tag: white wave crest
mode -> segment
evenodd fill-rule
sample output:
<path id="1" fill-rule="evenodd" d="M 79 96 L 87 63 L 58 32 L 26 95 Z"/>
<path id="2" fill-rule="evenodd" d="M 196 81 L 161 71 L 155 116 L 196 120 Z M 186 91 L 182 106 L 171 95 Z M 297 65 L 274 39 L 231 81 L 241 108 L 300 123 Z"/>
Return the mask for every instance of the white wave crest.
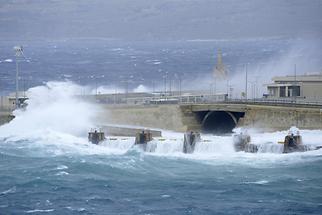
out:
<path id="1" fill-rule="evenodd" d="M 99 110 L 98 106 L 80 100 L 76 95 L 79 91 L 79 86 L 76 85 L 70 82 L 49 82 L 44 86 L 40 86 L 32 88 L 27 91 L 28 100 L 27 101 L 28 104 L 25 110 L 18 110 L 14 111 L 15 118 L 11 122 L 0 127 L 0 138 L 4 139 L 7 141 L 14 141 L 29 140 L 33 142 L 40 142 L 43 144 L 54 144 L 77 143 L 87 143 L 86 135 L 89 129 L 94 126 L 95 118 Z"/>

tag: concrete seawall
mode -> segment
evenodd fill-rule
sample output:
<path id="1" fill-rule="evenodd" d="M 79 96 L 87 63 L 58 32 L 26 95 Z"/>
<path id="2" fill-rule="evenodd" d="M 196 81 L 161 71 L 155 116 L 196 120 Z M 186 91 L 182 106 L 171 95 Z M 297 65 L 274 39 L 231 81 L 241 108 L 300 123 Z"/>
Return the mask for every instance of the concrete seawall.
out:
<path id="1" fill-rule="evenodd" d="M 13 108 L 14 108 L 12 103 L 10 103 L 9 97 L 5 96 L 0 96 L 0 125 L 2 125 L 11 121 L 14 117 L 13 118 L 12 112 Z"/>
<path id="2" fill-rule="evenodd" d="M 0 111 L 0 126 L 9 122 L 13 119 L 13 117 L 10 112 L 2 111 Z"/>
<path id="3" fill-rule="evenodd" d="M 119 106 L 102 105 L 102 111 L 99 115 L 98 122 L 102 124 L 106 123 L 113 124 L 128 125 L 139 126 L 162 129 L 178 131 L 183 131 L 187 130 L 187 125 L 185 125 L 189 123 L 184 123 L 183 119 L 182 112 L 179 105 L 154 105 L 145 106 L 141 105 L 125 106 L 117 105 Z"/>
<path id="4" fill-rule="evenodd" d="M 239 122 L 238 121 L 238 126 L 252 127 L 261 128 L 264 130 L 282 130 L 287 129 L 291 126 L 295 126 L 301 129 L 322 129 L 322 110 L 319 108 L 307 108 L 291 107 L 269 106 L 264 106 L 248 105 L 244 118 L 241 118 Z"/>
<path id="5" fill-rule="evenodd" d="M 228 124 L 229 118 L 233 118 L 233 127 L 240 127 L 257 128 L 266 131 L 284 130 L 296 125 L 299 129 L 322 129 L 322 107 L 315 106 L 299 107 L 293 107 L 269 105 L 235 104 L 219 103 L 214 104 L 191 104 L 181 105 L 177 104 L 159 105 L 108 105 L 100 104 L 101 110 L 96 120 L 98 125 L 110 124 L 127 125 L 161 129 L 182 132 L 193 130 L 202 132 L 204 128 L 205 119 L 209 114 L 216 113 L 220 113 L 212 117 L 212 121 L 207 125 L 221 121 L 218 126 Z M 0 112 L 0 125 L 7 123 L 13 118 L 10 112 L 4 110 Z M 219 118 L 220 115 L 226 114 L 226 118 Z"/>
<path id="6" fill-rule="evenodd" d="M 280 106 L 258 105 L 248 105 L 242 104 L 238 105 L 217 104 L 213 104 L 205 106 L 199 105 L 197 106 L 193 105 L 171 105 L 139 106 L 102 106 L 103 111 L 100 115 L 100 119 L 104 122 L 148 127 L 157 128 L 182 132 L 190 130 L 202 131 L 202 119 L 198 118 L 199 111 L 210 112 L 218 111 L 236 113 L 236 111 L 243 112 L 243 117 L 238 118 L 237 121 L 236 127 L 241 127 L 258 128 L 265 131 L 284 130 L 289 128 L 292 126 L 296 126 L 301 129 L 322 129 L 322 110 L 317 107 L 290 107 Z"/>

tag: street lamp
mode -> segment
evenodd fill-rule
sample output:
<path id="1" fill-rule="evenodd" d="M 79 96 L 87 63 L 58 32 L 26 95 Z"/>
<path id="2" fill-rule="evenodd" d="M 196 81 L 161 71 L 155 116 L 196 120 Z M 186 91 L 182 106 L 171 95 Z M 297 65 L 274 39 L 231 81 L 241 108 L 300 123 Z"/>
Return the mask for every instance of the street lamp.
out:
<path id="1" fill-rule="evenodd" d="M 167 94 L 166 96 L 167 92 L 167 84 L 168 72 L 165 72 L 164 79 L 164 88 L 165 98 L 167 98 Z"/>
<path id="2" fill-rule="evenodd" d="M 174 82 L 174 86 L 177 85 L 176 89 L 177 89 L 177 96 L 179 96 L 179 101 L 181 101 L 181 96 L 182 86 L 181 88 L 182 80 L 182 75 L 179 73 L 175 73 L 174 76 L 174 80 L 175 78 Z M 178 83 L 179 84 L 176 84 L 175 80 L 176 81 L 177 79 Z"/>
<path id="3" fill-rule="evenodd" d="M 248 90 L 248 73 L 247 62 L 245 65 L 245 76 L 246 74 L 245 81 L 245 98 L 247 102 L 248 92 L 247 94 Z"/>
<path id="4" fill-rule="evenodd" d="M 20 106 L 18 102 L 19 98 L 18 100 L 19 86 L 19 82 L 18 84 L 19 80 L 18 81 L 19 77 L 19 68 L 18 61 L 20 56 L 23 56 L 23 47 L 21 46 L 15 46 L 14 48 L 16 60 L 16 87 L 15 104 L 17 110 Z"/>

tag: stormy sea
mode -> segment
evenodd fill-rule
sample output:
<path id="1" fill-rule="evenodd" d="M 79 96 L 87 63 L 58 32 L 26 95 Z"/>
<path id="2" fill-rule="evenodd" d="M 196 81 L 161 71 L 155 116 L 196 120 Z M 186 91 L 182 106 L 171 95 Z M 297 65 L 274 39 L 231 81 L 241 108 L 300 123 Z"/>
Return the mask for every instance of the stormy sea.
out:
<path id="1" fill-rule="evenodd" d="M 268 60 L 276 63 L 271 69 L 282 65 L 277 59 L 287 56 L 302 58 L 291 50 L 290 41 L 273 40 L 269 41 L 194 41 L 158 44 L 121 44 L 111 41 L 102 41 L 101 45 L 86 43 L 51 42 L 47 48 L 40 42 L 36 44 L 29 43 L 25 48 L 25 59 L 21 64 L 21 77 L 24 77 L 28 105 L 25 110 L 14 110 L 15 119 L 0 127 L 0 214 L 211 214 L 322 214 L 322 149 L 312 151 L 283 154 L 283 147 L 279 143 L 289 131 L 263 132 L 253 129 L 247 131 L 251 136 L 253 143 L 259 146 L 259 152 L 255 154 L 235 151 L 233 145 L 233 133 L 222 135 L 202 134 L 202 141 L 197 143 L 194 153 L 185 155 L 182 151 L 183 143 L 183 133 L 166 130 L 162 131 L 162 138 L 156 138 L 147 146 L 151 149 L 147 152 L 134 145 L 134 137 L 108 137 L 100 146 L 88 143 L 87 132 L 94 127 L 100 108 L 97 104 L 88 103 L 74 96 L 84 93 L 92 93 L 98 89 L 102 91 L 121 86 L 117 90 L 121 91 L 124 86 L 124 77 L 132 76 L 133 82 L 127 82 L 132 91 L 141 84 L 151 89 L 153 80 L 159 81 L 162 87 L 164 71 L 169 74 L 180 73 L 188 82 L 194 78 L 196 73 L 202 78 L 212 71 L 215 60 L 215 48 L 220 45 L 232 72 L 238 71 L 238 67 L 249 61 L 257 63 L 254 70 L 259 71 L 266 65 L 260 64 Z M 1 91 L 6 94 L 14 90 L 14 59 L 11 44 L 1 42 L 1 48 L 8 51 L 1 53 Z M 322 130 L 300 130 L 304 144 L 312 147 L 321 145 Z M 310 61 L 311 65 L 318 61 L 320 54 Z"/>

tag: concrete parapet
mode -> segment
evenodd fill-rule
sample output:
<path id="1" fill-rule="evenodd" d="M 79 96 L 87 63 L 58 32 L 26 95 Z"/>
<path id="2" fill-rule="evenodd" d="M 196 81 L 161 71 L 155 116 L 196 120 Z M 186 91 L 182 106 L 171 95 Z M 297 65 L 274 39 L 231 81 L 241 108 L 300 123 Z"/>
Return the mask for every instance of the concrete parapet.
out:
<path id="1" fill-rule="evenodd" d="M 191 106 L 191 111 L 195 112 L 204 111 L 222 111 L 239 112 L 245 112 L 247 108 L 247 105 L 243 104 L 233 104 L 221 103 L 218 103 L 214 104 L 192 104 L 188 106 Z"/>

